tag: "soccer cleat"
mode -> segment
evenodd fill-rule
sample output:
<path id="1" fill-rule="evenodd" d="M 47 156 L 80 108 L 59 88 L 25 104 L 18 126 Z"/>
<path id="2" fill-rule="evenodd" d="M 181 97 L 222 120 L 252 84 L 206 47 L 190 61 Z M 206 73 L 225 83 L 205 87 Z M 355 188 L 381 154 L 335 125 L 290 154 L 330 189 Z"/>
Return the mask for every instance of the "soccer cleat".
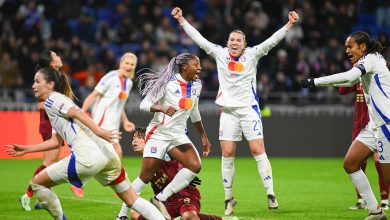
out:
<path id="1" fill-rule="evenodd" d="M 45 208 L 42 203 L 38 200 L 36 200 L 34 208 L 37 209 L 45 209 Z"/>
<path id="2" fill-rule="evenodd" d="M 225 209 L 224 214 L 227 216 L 229 216 L 233 214 L 233 209 L 234 207 L 237 203 L 236 199 L 233 196 L 231 199 L 227 200 L 225 200 Z"/>
<path id="3" fill-rule="evenodd" d="M 267 195 L 268 199 L 268 208 L 271 209 L 277 209 L 278 207 L 278 203 L 275 196 L 271 194 Z"/>
<path id="4" fill-rule="evenodd" d="M 156 198 L 156 196 L 155 196 L 151 198 L 150 201 L 157 209 L 161 212 L 165 219 L 170 220 L 171 218 L 170 214 L 168 212 L 164 203 Z"/>
<path id="5" fill-rule="evenodd" d="M 31 202 L 31 198 L 26 195 L 28 194 L 26 194 L 22 195 L 19 199 L 20 203 L 21 203 L 22 207 L 25 211 L 31 211 L 30 202 Z"/>
<path id="6" fill-rule="evenodd" d="M 385 203 L 383 203 L 379 206 L 383 209 L 381 210 L 389 210 L 389 205 Z"/>
<path id="7" fill-rule="evenodd" d="M 122 217 L 117 216 L 116 220 L 128 220 L 128 217 L 126 216 L 120 216 Z"/>
<path id="8" fill-rule="evenodd" d="M 353 206 L 349 207 L 349 209 L 354 210 L 366 209 L 367 208 L 366 204 L 363 199 L 359 199 L 357 203 Z"/>
<path id="9" fill-rule="evenodd" d="M 82 198 L 84 197 L 84 193 L 83 188 L 80 188 L 73 185 L 70 186 L 72 193 L 73 191 L 73 195 L 78 198 Z"/>
<path id="10" fill-rule="evenodd" d="M 372 210 L 368 213 L 370 214 L 363 220 L 387 220 L 387 218 L 384 212 L 381 208 L 377 208 L 379 209 Z"/>

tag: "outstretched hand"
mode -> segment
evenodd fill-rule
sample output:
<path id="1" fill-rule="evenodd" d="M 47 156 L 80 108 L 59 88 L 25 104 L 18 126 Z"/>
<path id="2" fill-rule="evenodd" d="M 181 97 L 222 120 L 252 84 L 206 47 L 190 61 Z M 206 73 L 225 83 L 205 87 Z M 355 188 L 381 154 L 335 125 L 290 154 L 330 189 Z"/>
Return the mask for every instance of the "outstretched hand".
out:
<path id="1" fill-rule="evenodd" d="M 301 87 L 304 88 L 310 88 L 315 87 L 314 80 L 314 78 L 307 78 L 300 81 L 300 83 Z"/>
<path id="2" fill-rule="evenodd" d="M 117 143 L 121 138 L 121 134 L 123 133 L 117 130 L 112 130 L 110 131 L 102 129 L 101 130 L 98 135 L 100 137 L 106 140 L 111 143 Z"/>
<path id="3" fill-rule="evenodd" d="M 7 149 L 5 150 L 7 154 L 13 157 L 21 156 L 25 154 L 26 154 L 25 147 L 21 145 L 14 144 L 3 146 Z"/>

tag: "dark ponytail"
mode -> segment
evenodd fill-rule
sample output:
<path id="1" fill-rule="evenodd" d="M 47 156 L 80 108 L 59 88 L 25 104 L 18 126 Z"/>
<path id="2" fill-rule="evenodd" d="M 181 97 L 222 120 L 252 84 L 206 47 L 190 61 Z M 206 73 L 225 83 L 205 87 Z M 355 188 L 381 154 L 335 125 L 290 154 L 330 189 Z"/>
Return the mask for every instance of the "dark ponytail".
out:
<path id="1" fill-rule="evenodd" d="M 348 36 L 354 38 L 356 43 L 359 45 L 364 44 L 362 43 L 366 44 L 367 48 L 366 54 L 367 53 L 381 53 L 384 48 L 378 40 L 376 39 L 371 38 L 369 34 L 365 32 L 361 31 L 356 31 L 358 32 L 354 32 Z"/>
<path id="2" fill-rule="evenodd" d="M 53 68 L 49 67 L 43 67 L 45 68 L 41 68 L 36 72 L 39 72 L 43 75 L 46 82 L 50 82 L 53 81 L 54 83 L 54 91 L 61 93 L 73 100 L 75 97 L 74 93 L 71 88 L 69 81 L 66 75 L 65 75 Z"/>
<path id="3" fill-rule="evenodd" d="M 41 52 L 39 56 L 38 64 L 36 66 L 35 71 L 37 71 L 42 68 L 49 67 L 51 66 L 51 62 L 53 61 L 51 53 L 53 52 L 49 50 L 44 50 L 46 51 Z"/>

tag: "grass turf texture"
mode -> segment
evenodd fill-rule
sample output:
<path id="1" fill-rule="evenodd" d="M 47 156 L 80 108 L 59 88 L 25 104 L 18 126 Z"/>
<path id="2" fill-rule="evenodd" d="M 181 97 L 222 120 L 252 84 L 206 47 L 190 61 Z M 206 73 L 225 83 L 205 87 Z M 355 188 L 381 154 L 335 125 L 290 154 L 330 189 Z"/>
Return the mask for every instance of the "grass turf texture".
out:
<path id="1" fill-rule="evenodd" d="M 234 194 L 238 202 L 233 213 L 240 219 L 271 219 L 280 220 L 303 219 L 363 219 L 367 214 L 366 210 L 353 211 L 347 208 L 357 201 L 351 181 L 342 168 L 342 159 L 329 159 L 307 158 L 303 159 L 281 158 L 270 158 L 273 170 L 274 186 L 280 209 L 268 211 L 266 193 L 263 187 L 253 158 L 237 158 L 235 162 L 236 175 L 234 185 Z M 0 182 L 1 186 L 0 193 L 0 220 L 13 219 L 35 219 L 44 220 L 53 218 L 44 210 L 34 210 L 35 195 L 31 203 L 32 211 L 28 212 L 23 211 L 18 201 L 18 197 L 24 193 L 32 174 L 42 161 L 38 160 L 0 160 Z M 121 205 L 120 199 L 114 197 L 113 191 L 108 187 L 103 188 L 92 178 L 85 187 L 85 197 L 81 199 L 74 198 L 67 183 L 54 188 L 60 200 L 65 213 L 68 219 L 89 219 L 110 220 L 114 219 Z M 200 187 L 202 198 L 202 212 L 223 215 L 224 207 L 224 197 L 220 171 L 220 158 L 203 158 L 203 164 L 200 176 L 202 183 Z M 137 157 L 123 158 L 123 163 L 131 180 L 137 176 L 140 170 L 141 158 Z M 376 171 L 371 159 L 367 167 L 368 176 L 376 196 L 379 197 Z M 146 187 L 142 195 L 146 200 L 152 197 L 151 187 Z"/>

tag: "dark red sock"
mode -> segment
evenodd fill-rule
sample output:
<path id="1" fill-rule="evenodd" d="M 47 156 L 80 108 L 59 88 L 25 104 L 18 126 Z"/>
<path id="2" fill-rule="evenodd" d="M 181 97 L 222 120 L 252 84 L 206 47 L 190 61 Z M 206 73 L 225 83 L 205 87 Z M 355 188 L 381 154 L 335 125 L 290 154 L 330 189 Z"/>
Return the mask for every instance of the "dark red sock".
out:
<path id="1" fill-rule="evenodd" d="M 375 165 L 378 175 L 380 194 L 382 200 L 386 200 L 388 199 L 389 191 L 389 186 L 384 180 L 383 175 L 380 164 L 379 162 L 375 162 Z"/>
<path id="2" fill-rule="evenodd" d="M 198 213 L 198 215 L 200 219 L 201 220 L 222 220 L 222 218 L 218 216 L 210 215 L 208 214 Z"/>
<path id="3" fill-rule="evenodd" d="M 35 171 L 33 177 L 43 170 L 44 168 L 45 170 L 46 166 L 42 164 L 42 165 L 39 166 Z M 31 198 L 32 197 L 34 193 L 30 185 L 29 186 L 26 191 L 27 196 Z"/>
<path id="4" fill-rule="evenodd" d="M 363 172 L 365 172 L 367 164 L 367 161 L 365 161 L 361 164 L 360 168 L 361 168 Z M 359 194 L 357 189 L 356 188 L 357 197 L 358 199 L 362 199 L 361 198 L 360 194 Z"/>

